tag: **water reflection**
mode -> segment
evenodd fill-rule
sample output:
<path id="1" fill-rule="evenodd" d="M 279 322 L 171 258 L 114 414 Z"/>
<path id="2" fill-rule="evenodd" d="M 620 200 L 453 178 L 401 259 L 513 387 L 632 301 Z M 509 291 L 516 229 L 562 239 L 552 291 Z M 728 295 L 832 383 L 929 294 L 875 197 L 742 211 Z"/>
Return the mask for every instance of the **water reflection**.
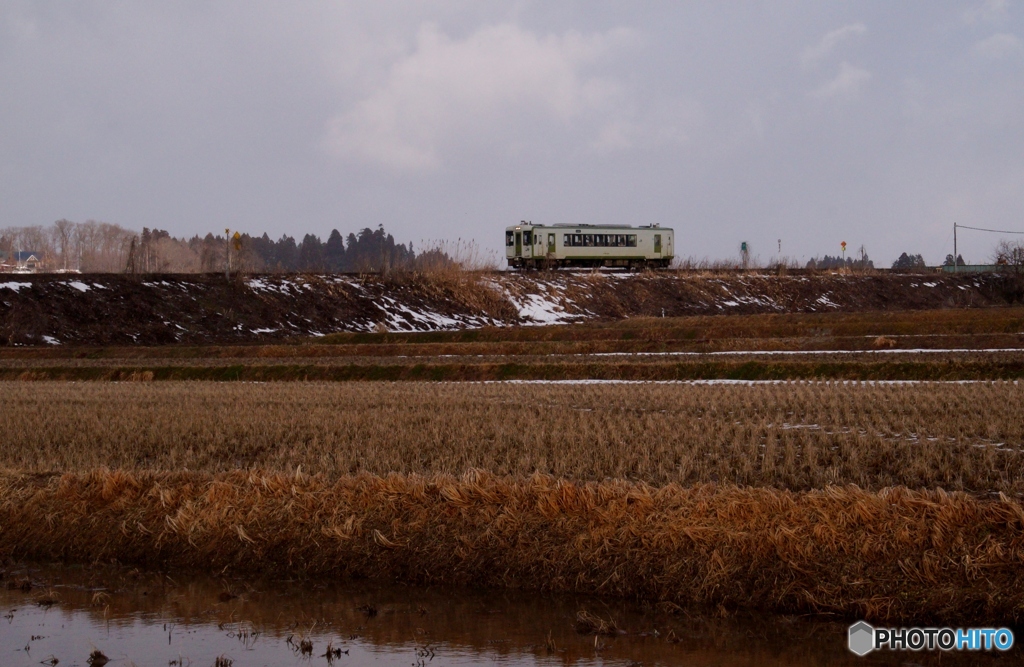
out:
<path id="1" fill-rule="evenodd" d="M 0 664 L 29 667 L 43 664 L 87 667 L 90 654 L 97 650 L 110 659 L 110 665 L 210 667 L 222 656 L 237 666 L 382 665 L 429 667 L 436 665 L 721 665 L 725 666 L 939 664 L 938 654 L 881 654 L 858 660 L 845 650 L 846 623 L 785 617 L 725 617 L 641 607 L 624 601 L 530 593 L 421 588 L 368 582 L 267 581 L 144 572 L 131 569 L 32 565 L 6 569 L 0 589 Z M 1005 657 L 942 655 L 942 665 L 1018 662 L 1016 649 Z"/>

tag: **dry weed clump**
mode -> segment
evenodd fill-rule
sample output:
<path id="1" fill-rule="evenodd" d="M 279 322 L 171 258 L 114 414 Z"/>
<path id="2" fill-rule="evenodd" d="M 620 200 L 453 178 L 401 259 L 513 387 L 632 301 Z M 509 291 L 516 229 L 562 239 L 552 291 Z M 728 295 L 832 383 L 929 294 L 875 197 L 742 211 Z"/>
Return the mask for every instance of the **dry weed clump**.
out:
<path id="1" fill-rule="evenodd" d="M 474 470 L 459 478 L 443 475 L 358 475 L 339 479 L 242 471 L 221 474 L 96 471 L 40 479 L 16 474 L 0 475 L 0 557 L 88 562 L 117 561 L 128 564 L 245 572 L 303 573 L 310 576 L 387 578 L 415 582 L 609 594 L 668 603 L 800 613 L 832 613 L 884 622 L 927 621 L 1018 623 L 1024 610 L 1024 507 L 1010 498 L 977 499 L 965 494 L 890 488 L 872 492 L 845 485 L 801 493 L 720 485 L 654 487 L 620 480 L 577 484 L 543 475 L 505 479 Z M 615 630 L 588 617 L 581 620 L 588 632 Z"/>
<path id="2" fill-rule="evenodd" d="M 332 478 L 356 473 L 461 474 L 471 468 L 520 477 L 538 472 L 572 480 L 623 479 L 657 485 L 715 482 L 803 490 L 850 483 L 872 490 L 896 486 L 1024 496 L 1024 387 L 1011 383 L 971 384 L 873 385 L 834 383 L 790 383 L 775 385 L 562 385 L 366 383 L 125 383 L 116 384 L 0 383 L 1 468 L 38 473 L 86 471 L 103 466 L 131 471 L 193 470 L 210 473 L 251 468 L 282 472 L 300 469 Z"/>

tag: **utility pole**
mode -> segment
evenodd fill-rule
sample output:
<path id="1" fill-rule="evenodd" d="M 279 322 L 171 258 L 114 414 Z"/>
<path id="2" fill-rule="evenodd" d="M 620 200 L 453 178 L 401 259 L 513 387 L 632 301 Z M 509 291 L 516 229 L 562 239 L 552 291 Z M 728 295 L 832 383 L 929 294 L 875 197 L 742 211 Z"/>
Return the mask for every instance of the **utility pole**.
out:
<path id="1" fill-rule="evenodd" d="M 230 280 L 230 248 L 231 242 L 230 233 L 230 229 L 226 227 L 225 231 L 226 243 L 226 254 L 225 275 L 227 280 Z"/>
<path id="2" fill-rule="evenodd" d="M 954 222 L 954 227 L 953 231 L 954 239 L 954 246 L 953 261 L 954 273 L 958 271 L 957 260 L 958 256 L 957 251 L 957 224 L 958 223 Z"/>

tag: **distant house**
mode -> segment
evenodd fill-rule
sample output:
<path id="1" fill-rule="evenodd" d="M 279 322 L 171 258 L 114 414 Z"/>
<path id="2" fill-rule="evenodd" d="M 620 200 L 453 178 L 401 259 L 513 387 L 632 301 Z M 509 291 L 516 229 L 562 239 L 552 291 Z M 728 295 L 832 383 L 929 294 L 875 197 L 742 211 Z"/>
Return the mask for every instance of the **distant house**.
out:
<path id="1" fill-rule="evenodd" d="M 15 271 L 37 272 L 43 268 L 42 254 L 34 251 L 18 251 L 14 253 Z"/>
<path id="2" fill-rule="evenodd" d="M 12 259 L 9 253 L 3 250 L 0 250 L 0 273 L 3 273 L 12 271 L 14 267 L 12 263 Z"/>

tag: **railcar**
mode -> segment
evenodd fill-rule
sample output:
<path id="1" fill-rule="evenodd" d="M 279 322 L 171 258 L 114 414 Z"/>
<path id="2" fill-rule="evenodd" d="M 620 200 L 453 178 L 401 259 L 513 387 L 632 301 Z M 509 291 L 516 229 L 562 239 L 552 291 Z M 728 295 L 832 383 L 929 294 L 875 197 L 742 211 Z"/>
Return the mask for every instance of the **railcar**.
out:
<path id="1" fill-rule="evenodd" d="M 525 221 L 506 228 L 506 260 L 512 269 L 530 269 L 572 267 L 666 268 L 674 257 L 674 230 L 654 224 L 645 226 L 587 224 L 577 225 L 560 224 L 537 225 Z"/>

